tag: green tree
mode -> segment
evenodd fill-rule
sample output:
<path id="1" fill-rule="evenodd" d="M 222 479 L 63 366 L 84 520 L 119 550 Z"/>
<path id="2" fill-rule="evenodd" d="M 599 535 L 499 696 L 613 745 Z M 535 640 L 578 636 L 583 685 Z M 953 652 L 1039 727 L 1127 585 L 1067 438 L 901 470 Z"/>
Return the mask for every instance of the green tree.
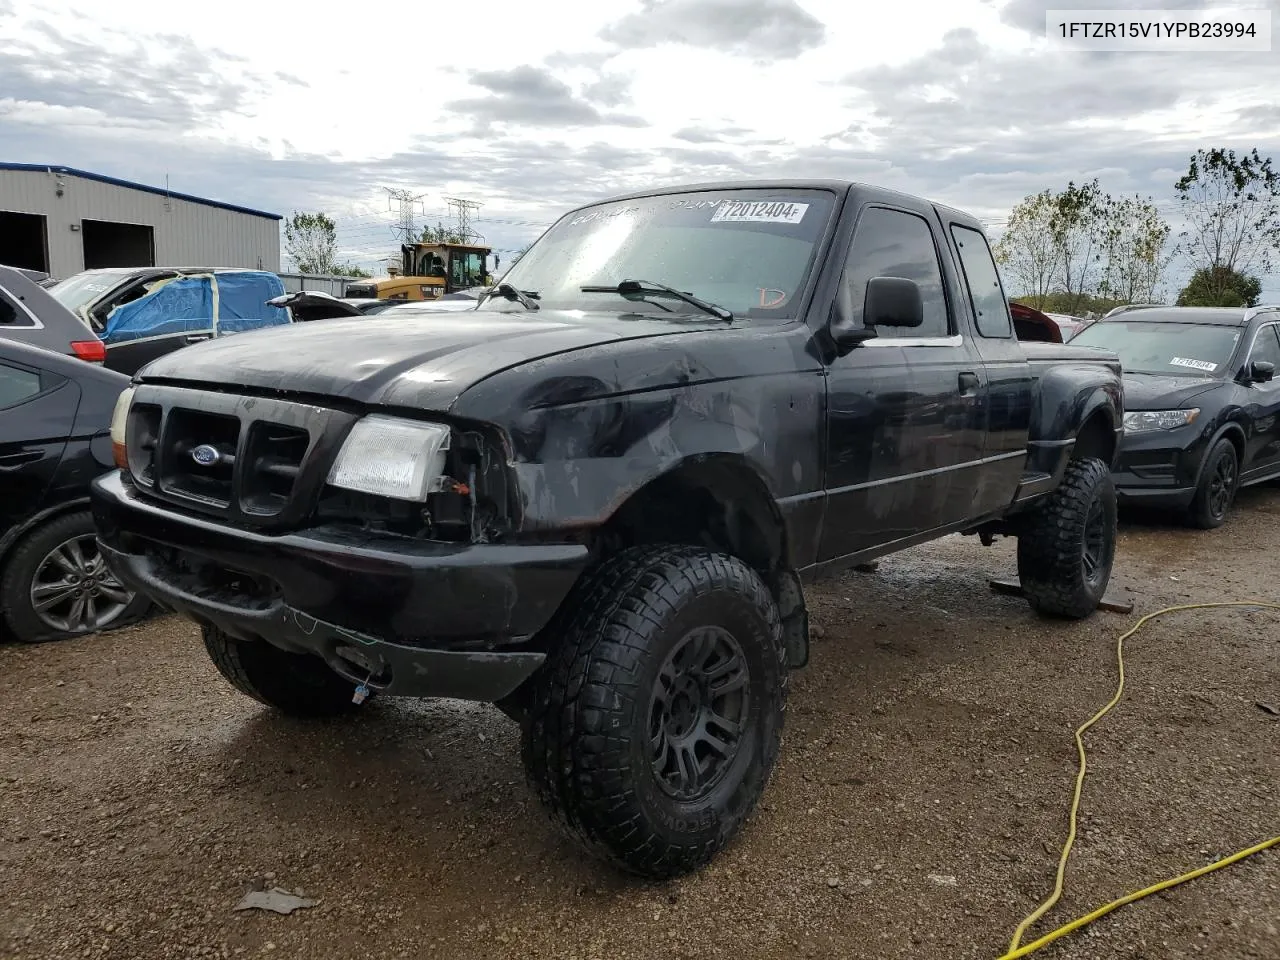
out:
<path id="1" fill-rule="evenodd" d="M 356 265 L 349 262 L 334 265 L 332 269 L 332 274 L 336 276 L 354 278 L 368 278 L 372 276 L 371 273 Z"/>
<path id="2" fill-rule="evenodd" d="M 1044 298 L 1048 296 L 1057 277 L 1059 252 L 1053 241 L 1051 230 L 1055 202 L 1052 190 L 1046 189 L 1039 193 L 1028 196 L 1013 208 L 1004 233 L 994 247 L 994 254 L 1012 287 L 1023 292 L 1029 305 L 1041 310 Z"/>
<path id="3" fill-rule="evenodd" d="M 1175 183 L 1180 207 L 1188 226 L 1181 234 L 1183 252 L 1196 271 L 1222 269 L 1246 276 L 1254 271 L 1270 272 L 1274 254 L 1280 250 L 1280 175 L 1273 170 L 1271 157 L 1261 157 L 1256 148 L 1238 157 L 1234 150 L 1215 148 L 1198 150 L 1190 159 L 1188 172 Z M 1220 289 L 1218 278 L 1228 275 L 1210 273 L 1210 288 Z"/>
<path id="4" fill-rule="evenodd" d="M 299 272 L 324 275 L 331 273 L 335 265 L 336 247 L 336 228 L 332 219 L 322 212 L 309 213 L 296 211 L 285 222 L 285 251 Z"/>
<path id="5" fill-rule="evenodd" d="M 1259 278 L 1241 273 L 1225 266 L 1215 266 L 1196 270 L 1187 286 L 1180 292 L 1177 302 L 1179 306 L 1242 307 L 1257 306 L 1261 293 L 1261 282 Z"/>
<path id="6" fill-rule="evenodd" d="M 427 226 L 422 229 L 420 236 L 420 242 L 427 243 L 463 243 L 467 242 L 465 237 L 455 229 L 446 227 L 439 222 L 433 227 Z"/>
<path id="7" fill-rule="evenodd" d="M 1101 250 L 1102 272 L 1095 292 L 1098 298 L 1114 301 L 1119 304 L 1148 303 L 1155 300 L 1165 271 L 1174 257 L 1168 243 L 1172 230 L 1150 198 L 1144 200 L 1137 195 L 1118 199 L 1105 198 L 1101 226 Z"/>
<path id="8" fill-rule="evenodd" d="M 1109 209 L 1113 202 L 1100 188 L 1097 178 L 1079 186 L 1071 180 L 1065 189 L 1053 196 L 1049 221 L 1050 238 L 1058 256 L 1056 260 L 1058 288 L 1067 296 L 1071 314 L 1082 309 L 1085 299 L 1092 291 L 1101 255 Z"/>

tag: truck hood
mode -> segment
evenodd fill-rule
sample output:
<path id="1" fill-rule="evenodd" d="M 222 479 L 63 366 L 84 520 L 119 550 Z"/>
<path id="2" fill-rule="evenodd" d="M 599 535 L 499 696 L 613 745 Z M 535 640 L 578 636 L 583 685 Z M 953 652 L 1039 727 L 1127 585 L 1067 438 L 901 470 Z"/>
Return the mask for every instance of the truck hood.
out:
<path id="1" fill-rule="evenodd" d="M 1177 409 L 1194 398 L 1221 385 L 1220 381 L 1209 378 L 1172 376 L 1129 372 L 1123 376 L 1126 410 L 1158 410 Z"/>
<path id="2" fill-rule="evenodd" d="M 465 389 L 500 370 L 568 351 L 636 338 L 671 336 L 687 331 L 725 328 L 723 321 L 686 317 L 659 320 L 636 315 L 543 310 L 525 313 L 473 310 L 453 313 L 375 316 L 362 319 L 346 318 L 257 330 L 184 348 L 154 360 L 140 371 L 138 380 L 241 387 L 342 398 L 364 404 L 446 411 Z"/>

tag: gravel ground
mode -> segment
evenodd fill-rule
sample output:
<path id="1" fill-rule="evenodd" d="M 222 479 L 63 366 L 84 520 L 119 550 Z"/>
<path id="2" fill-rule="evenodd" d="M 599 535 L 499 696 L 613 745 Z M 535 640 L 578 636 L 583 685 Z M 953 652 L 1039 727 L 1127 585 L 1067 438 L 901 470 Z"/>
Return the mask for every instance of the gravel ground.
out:
<path id="1" fill-rule="evenodd" d="M 760 809 L 741 837 L 706 871 L 661 887 L 625 880 L 581 856 L 548 826 L 523 783 L 514 725 L 487 705 L 375 702 L 351 720 L 314 724 L 284 720 L 236 694 L 214 673 L 192 624 L 170 617 L 87 640 L 0 651 L 0 955 L 11 957 L 533 958 L 853 957 L 988 960 L 1002 954 L 1014 927 L 1050 888 L 1074 773 L 1072 730 L 1112 694 L 1114 638 L 1139 615 L 1173 603 L 1276 597 L 1280 491 L 1246 491 L 1230 524 L 1207 534 L 1151 523 L 1124 526 L 1113 592 L 1136 602 L 1135 616 L 1101 613 L 1082 625 L 1038 621 L 1020 599 L 991 594 L 986 578 L 1013 574 L 1012 542 L 985 549 L 971 538 L 950 538 L 811 589 L 816 641 L 810 666 L 795 676 L 783 756 Z M 1107 900 L 1280 833 L 1280 721 L 1257 703 L 1280 705 L 1280 614 L 1238 610 L 1184 613 L 1152 624 L 1129 643 L 1129 698 L 1090 736 L 1091 764 L 1066 896 L 1040 933 Z M 1044 951 L 1045 958 L 1280 958 L 1280 852 L 1271 852 L 1131 907 Z M 318 906 L 288 916 L 232 910 L 246 890 L 279 885 L 317 899 Z"/>

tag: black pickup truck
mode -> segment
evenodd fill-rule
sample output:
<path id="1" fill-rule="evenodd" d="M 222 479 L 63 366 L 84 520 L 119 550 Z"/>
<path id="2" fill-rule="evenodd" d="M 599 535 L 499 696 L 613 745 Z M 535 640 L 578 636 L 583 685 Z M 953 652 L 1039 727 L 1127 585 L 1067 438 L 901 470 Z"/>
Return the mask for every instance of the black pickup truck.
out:
<path id="1" fill-rule="evenodd" d="M 592 204 L 560 218 L 472 312 L 335 320 L 213 341 L 155 361 L 140 372 L 118 407 L 112 433 L 120 469 L 96 481 L 93 502 L 102 550 L 124 582 L 198 621 L 214 664 L 239 691 L 290 714 L 333 715 L 377 695 L 490 700 L 522 724 L 524 760 L 533 789 L 574 837 L 625 869 L 654 878 L 704 865 L 737 831 L 760 797 L 780 747 L 788 672 L 807 663 L 809 634 L 803 585 L 815 577 L 951 533 L 1018 537 L 1018 569 L 1028 601 L 1046 615 L 1080 619 L 1094 611 L 1111 575 L 1116 503 L 1110 472 L 1124 418 L 1119 363 L 1108 352 L 1016 340 L 1006 297 L 981 226 L 972 216 L 909 196 L 848 182 L 779 181 L 688 186 Z"/>

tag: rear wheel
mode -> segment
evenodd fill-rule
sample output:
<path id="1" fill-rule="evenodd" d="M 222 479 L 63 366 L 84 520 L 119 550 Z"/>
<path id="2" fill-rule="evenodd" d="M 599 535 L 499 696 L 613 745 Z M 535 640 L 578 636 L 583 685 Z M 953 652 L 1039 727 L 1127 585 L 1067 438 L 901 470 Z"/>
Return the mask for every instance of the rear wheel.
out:
<path id="1" fill-rule="evenodd" d="M 1026 525 L 1018 539 L 1018 571 L 1024 595 L 1035 611 L 1050 616 L 1081 620 L 1095 611 L 1108 586 L 1114 559 L 1117 528 L 1117 504 L 1113 481 L 1107 464 L 1098 459 L 1086 458 L 1071 461 L 1057 490 L 1026 518 Z"/>
<path id="2" fill-rule="evenodd" d="M 98 549 L 91 512 L 79 511 L 51 519 L 31 531 L 14 551 L 0 578 L 0 602 L 8 629 L 18 641 L 35 642 L 65 639 L 99 632 L 133 623 L 149 610 L 150 600 L 125 588 L 108 567 Z"/>
<path id="3" fill-rule="evenodd" d="M 739 830 L 760 797 L 778 754 L 786 691 L 786 657 L 777 609 L 770 593 L 755 572 L 736 558 L 686 546 L 645 546 L 624 551 L 586 575 L 564 607 L 565 614 L 549 633 L 556 645 L 532 683 L 530 715 L 524 729 L 524 758 L 531 785 L 558 822 L 588 849 L 632 873 L 660 880 L 704 866 Z"/>
<path id="4" fill-rule="evenodd" d="M 323 717 L 341 714 L 353 708 L 354 685 L 337 674 L 318 657 L 281 650 L 264 640 L 246 641 L 233 637 L 209 625 L 202 625 L 203 640 L 209 655 L 220 674 L 241 693 L 289 715 L 303 717 Z"/>
<path id="5" fill-rule="evenodd" d="M 1193 525 L 1202 529 L 1211 529 L 1221 526 L 1226 520 L 1238 489 L 1239 475 L 1239 459 L 1234 445 L 1230 440 L 1223 438 L 1216 443 L 1206 459 L 1202 477 L 1189 511 L 1189 519 Z"/>

